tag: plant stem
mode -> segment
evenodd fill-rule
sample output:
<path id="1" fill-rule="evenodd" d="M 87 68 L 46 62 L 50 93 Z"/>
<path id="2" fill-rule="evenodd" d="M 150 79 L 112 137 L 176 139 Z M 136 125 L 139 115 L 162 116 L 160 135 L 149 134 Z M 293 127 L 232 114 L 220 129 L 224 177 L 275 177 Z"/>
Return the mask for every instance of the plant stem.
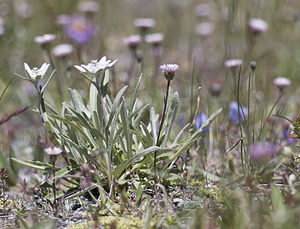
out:
<path id="1" fill-rule="evenodd" d="M 102 92 L 100 80 L 98 75 L 96 75 L 96 83 L 100 101 L 101 106 L 101 110 L 103 118 L 104 124 L 105 140 L 106 150 L 108 155 L 107 156 L 107 160 L 109 172 L 108 177 L 110 190 L 109 195 L 109 197 L 112 197 L 114 194 L 114 179 L 112 175 L 112 168 L 111 155 L 108 150 L 109 148 L 109 140 L 108 125 L 107 127 L 108 120 L 106 116 L 106 111 L 103 94 Z M 105 77 L 105 70 L 103 73 L 103 77 Z"/>
<path id="2" fill-rule="evenodd" d="M 52 159 L 52 166 L 53 178 L 53 182 L 52 186 L 53 190 L 53 195 L 54 197 L 53 204 L 55 211 L 55 216 L 57 213 L 57 209 L 56 194 L 56 187 L 55 172 L 55 163 L 56 158 L 54 159 L 53 157 Z M 54 157 L 56 157 L 55 155 Z"/>
<path id="3" fill-rule="evenodd" d="M 169 94 L 170 82 L 172 81 L 168 80 L 167 88 L 165 97 L 164 102 L 163 114 L 162 116 L 161 123 L 160 123 L 158 135 L 157 134 L 156 146 L 159 146 L 159 140 L 163 125 L 165 117 L 167 104 Z M 156 166 L 157 160 L 157 151 L 155 151 L 154 154 L 154 163 L 153 167 L 154 173 L 154 178 L 156 184 L 157 182 L 157 164 Z"/>

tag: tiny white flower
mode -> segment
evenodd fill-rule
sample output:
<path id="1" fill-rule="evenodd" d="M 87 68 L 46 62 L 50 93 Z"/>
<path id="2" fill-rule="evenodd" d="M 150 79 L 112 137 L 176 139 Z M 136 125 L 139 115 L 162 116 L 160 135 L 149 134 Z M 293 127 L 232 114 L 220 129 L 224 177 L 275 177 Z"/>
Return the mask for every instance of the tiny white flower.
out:
<path id="1" fill-rule="evenodd" d="M 45 149 L 45 151 L 48 155 L 52 156 L 56 156 L 62 153 L 62 149 L 58 147 L 49 147 Z"/>
<path id="2" fill-rule="evenodd" d="M 116 60 L 112 62 L 111 60 L 107 60 L 106 56 L 103 56 L 99 61 L 95 60 L 91 61 L 89 64 L 85 65 L 81 64 L 80 66 L 78 65 L 73 66 L 78 69 L 80 72 L 85 73 L 87 72 L 92 74 L 96 74 L 99 70 L 105 70 L 112 67 L 118 60 Z"/>
<path id="3" fill-rule="evenodd" d="M 39 68 L 35 67 L 31 69 L 30 68 L 27 63 L 24 63 L 24 67 L 26 72 L 31 79 L 35 81 L 41 79 L 46 73 L 50 65 L 50 64 L 45 63 Z"/>

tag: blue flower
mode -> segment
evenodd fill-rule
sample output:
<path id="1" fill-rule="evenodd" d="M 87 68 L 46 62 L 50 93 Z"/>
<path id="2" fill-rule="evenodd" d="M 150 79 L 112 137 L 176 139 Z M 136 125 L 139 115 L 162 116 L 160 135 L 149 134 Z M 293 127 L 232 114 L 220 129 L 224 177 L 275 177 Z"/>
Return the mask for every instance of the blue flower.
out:
<path id="1" fill-rule="evenodd" d="M 294 144 L 296 142 L 295 139 L 291 138 L 289 135 L 289 129 L 287 128 L 286 127 L 283 131 L 283 135 L 285 140 L 286 140 L 288 144 Z"/>
<path id="2" fill-rule="evenodd" d="M 236 102 L 231 102 L 229 106 L 230 106 L 230 108 L 228 118 L 231 121 L 236 123 L 237 125 L 239 122 L 239 116 L 242 122 L 243 120 L 244 122 L 245 117 L 246 119 L 248 115 L 248 109 L 241 105 L 237 105 L 239 104 Z"/>
<path id="3" fill-rule="evenodd" d="M 206 122 L 208 118 L 206 114 L 202 113 L 201 113 L 197 115 L 195 119 L 195 126 L 197 130 Z M 209 131 L 209 127 L 207 127 L 204 131 L 203 133 L 207 133 Z"/>

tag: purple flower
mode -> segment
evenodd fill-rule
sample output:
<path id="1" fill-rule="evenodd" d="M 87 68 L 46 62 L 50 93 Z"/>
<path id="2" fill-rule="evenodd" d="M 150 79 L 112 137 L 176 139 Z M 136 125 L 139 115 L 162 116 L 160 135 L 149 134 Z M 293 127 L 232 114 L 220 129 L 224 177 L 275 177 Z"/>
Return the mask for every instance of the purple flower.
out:
<path id="1" fill-rule="evenodd" d="M 294 144 L 296 142 L 294 138 L 290 137 L 289 130 L 289 124 L 288 124 L 284 126 L 283 132 L 283 136 L 284 138 L 287 142 L 287 144 Z"/>
<path id="2" fill-rule="evenodd" d="M 160 67 L 166 79 L 169 81 L 173 79 L 175 75 L 175 72 L 179 69 L 179 65 L 175 64 L 163 64 L 165 65 L 161 65 Z"/>
<path id="3" fill-rule="evenodd" d="M 95 25 L 91 23 L 92 22 L 83 16 L 75 15 L 69 18 L 64 25 L 64 29 L 68 37 L 75 41 L 76 42 L 81 45 L 88 43 L 95 34 L 96 32 L 96 27 Z"/>
<path id="4" fill-rule="evenodd" d="M 197 115 L 195 119 L 195 126 L 197 130 L 206 122 L 208 118 L 206 114 L 202 113 L 201 113 Z M 207 127 L 204 131 L 203 133 L 205 134 L 206 133 L 209 131 L 209 127 Z"/>
<path id="5" fill-rule="evenodd" d="M 260 142 L 256 143 L 249 148 L 249 151 L 251 159 L 258 162 L 264 162 L 272 158 L 280 153 L 280 146 L 276 144 L 268 142 Z"/>
<path id="6" fill-rule="evenodd" d="M 237 124 L 239 123 L 239 120 L 244 121 L 245 117 L 246 119 L 248 115 L 248 109 L 241 105 L 237 105 L 239 104 L 236 102 L 231 102 L 229 106 L 230 106 L 230 108 L 228 118 L 231 121 Z M 240 116 L 240 120 L 239 118 Z"/>

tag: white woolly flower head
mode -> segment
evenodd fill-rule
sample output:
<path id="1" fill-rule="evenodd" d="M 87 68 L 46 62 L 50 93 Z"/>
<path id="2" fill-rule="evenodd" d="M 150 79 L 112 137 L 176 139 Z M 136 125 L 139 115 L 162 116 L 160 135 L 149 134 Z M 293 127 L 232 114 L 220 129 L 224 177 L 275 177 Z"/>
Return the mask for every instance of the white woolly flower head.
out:
<path id="1" fill-rule="evenodd" d="M 37 81 L 44 77 L 44 76 L 46 73 L 50 65 L 50 64 L 45 63 L 39 68 L 35 67 L 31 69 L 28 65 L 27 63 L 24 63 L 25 72 L 29 78 L 33 80 L 33 81 Z"/>
<path id="2" fill-rule="evenodd" d="M 112 67 L 118 60 L 110 61 L 112 60 L 107 60 L 106 55 L 99 60 L 100 61 L 94 60 L 92 60 L 89 64 L 85 65 L 81 64 L 80 66 L 78 65 L 73 66 L 78 69 L 81 73 L 88 73 L 95 74 L 99 71 L 101 70 L 105 70 Z"/>

